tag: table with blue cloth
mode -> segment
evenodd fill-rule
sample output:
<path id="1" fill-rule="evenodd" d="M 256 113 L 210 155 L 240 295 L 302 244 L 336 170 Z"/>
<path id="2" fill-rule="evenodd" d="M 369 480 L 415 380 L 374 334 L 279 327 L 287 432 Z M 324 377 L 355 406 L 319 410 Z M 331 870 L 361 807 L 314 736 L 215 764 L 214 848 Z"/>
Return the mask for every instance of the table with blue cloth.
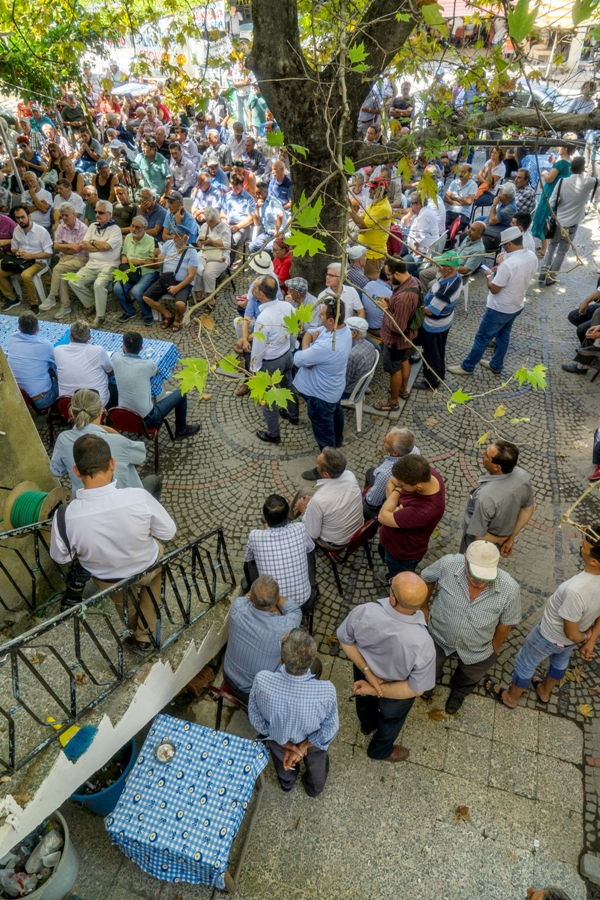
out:
<path id="1" fill-rule="evenodd" d="M 181 357 L 175 344 L 168 341 L 161 341 L 144 338 L 142 350 L 139 354 L 141 358 L 154 360 L 159 373 L 151 379 L 151 387 L 152 395 L 156 397 L 162 395 L 164 382 L 170 378 L 177 362 Z M 39 334 L 50 341 L 55 347 L 61 345 L 69 343 L 70 335 L 70 325 L 61 323 L 39 320 Z M 95 330 L 91 330 L 91 343 L 103 347 L 111 356 L 113 352 L 122 352 L 123 334 Z M 6 355 L 10 335 L 17 330 L 18 324 L 16 316 L 0 315 L 0 346 Z M 114 382 L 114 378 L 109 379 Z"/>
<path id="2" fill-rule="evenodd" d="M 529 154 L 523 158 L 520 168 L 525 168 L 530 174 L 530 183 L 534 190 L 537 186 L 539 181 L 539 173 L 544 170 L 545 169 L 549 170 L 552 166 L 549 155 L 541 155 Z M 539 166 L 539 171 L 538 173 L 538 164 Z"/>
<path id="3" fill-rule="evenodd" d="M 161 714 L 154 721 L 115 809 L 104 821 L 112 842 L 145 872 L 158 879 L 173 883 L 205 884 L 223 889 L 229 879 L 226 875 L 231 848 L 251 799 L 255 784 L 268 762 L 268 750 L 259 740 L 250 740 Z M 165 742 L 171 742 L 177 752 L 170 762 L 160 762 L 154 751 Z M 250 833 L 249 827 L 242 856 Z"/>

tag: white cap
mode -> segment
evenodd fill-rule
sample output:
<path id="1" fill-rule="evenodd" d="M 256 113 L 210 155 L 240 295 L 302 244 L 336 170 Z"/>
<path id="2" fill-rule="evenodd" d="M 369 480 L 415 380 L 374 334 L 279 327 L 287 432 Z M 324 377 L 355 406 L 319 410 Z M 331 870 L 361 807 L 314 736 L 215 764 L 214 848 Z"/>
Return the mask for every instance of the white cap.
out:
<path id="1" fill-rule="evenodd" d="M 124 145 L 123 143 L 115 139 L 108 144 L 109 148 L 114 149 L 121 149 Z"/>
<path id="2" fill-rule="evenodd" d="M 351 330 L 358 331 L 364 334 L 366 334 L 368 330 L 368 325 L 367 320 L 357 316 L 353 316 L 346 319 L 345 322 L 350 328 Z"/>
<path id="3" fill-rule="evenodd" d="M 272 260 L 269 254 L 265 251 L 262 251 L 256 255 L 249 263 L 250 268 L 261 275 L 273 274 L 274 268 Z"/>
<path id="4" fill-rule="evenodd" d="M 347 252 L 347 258 L 353 261 L 357 260 L 366 255 L 367 251 L 366 247 L 359 245 L 348 247 Z"/>
<path id="5" fill-rule="evenodd" d="M 466 554 L 469 570 L 473 577 L 480 580 L 491 581 L 496 579 L 498 572 L 498 562 L 500 557 L 500 553 L 496 544 L 483 540 L 476 540 L 467 547 Z"/>

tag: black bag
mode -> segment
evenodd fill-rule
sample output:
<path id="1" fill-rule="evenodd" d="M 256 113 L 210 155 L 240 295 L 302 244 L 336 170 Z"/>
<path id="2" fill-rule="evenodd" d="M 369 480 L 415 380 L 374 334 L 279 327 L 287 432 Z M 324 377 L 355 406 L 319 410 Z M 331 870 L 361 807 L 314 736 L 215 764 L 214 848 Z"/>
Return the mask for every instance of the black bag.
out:
<path id="1" fill-rule="evenodd" d="M 543 230 L 545 240 L 546 239 L 551 239 L 555 235 L 557 226 L 556 212 L 559 200 L 562 183 L 562 178 L 559 183 L 556 198 L 553 209 L 553 214 L 548 217 L 544 223 Z"/>
<path id="2" fill-rule="evenodd" d="M 36 261 L 32 260 L 24 260 L 11 253 L 5 253 L 0 259 L 2 269 L 5 273 L 12 274 L 21 274 L 26 269 L 30 267 Z"/>
<path id="3" fill-rule="evenodd" d="M 133 271 L 131 271 L 129 263 L 121 263 L 118 268 L 122 271 L 127 272 L 128 276 L 128 284 L 132 286 L 138 283 L 142 276 L 141 273 L 141 268 L 137 268 Z"/>
<path id="4" fill-rule="evenodd" d="M 73 555 L 66 529 L 66 512 L 67 506 L 61 504 L 57 509 L 55 515 L 58 531 L 70 554 L 72 559 L 65 577 L 66 589 L 61 602 L 61 607 L 64 609 L 77 605 L 81 601 L 84 589 L 91 576 L 91 574 L 82 566 L 77 557 Z"/>

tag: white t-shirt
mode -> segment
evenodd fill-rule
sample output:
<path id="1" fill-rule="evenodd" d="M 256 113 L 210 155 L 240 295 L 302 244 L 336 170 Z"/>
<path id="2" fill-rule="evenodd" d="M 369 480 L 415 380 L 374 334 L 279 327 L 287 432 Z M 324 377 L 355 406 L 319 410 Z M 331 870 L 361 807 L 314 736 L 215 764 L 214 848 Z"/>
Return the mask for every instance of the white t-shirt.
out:
<path id="1" fill-rule="evenodd" d="M 43 189 L 35 193 L 36 198 L 49 204 L 49 208 L 45 214 L 36 208 L 30 211 L 30 217 L 33 222 L 44 227 L 50 226 L 51 222 L 53 198 L 51 193 Z M 31 192 L 28 190 L 22 194 L 22 202 L 29 207 L 31 203 Z"/>
<path id="2" fill-rule="evenodd" d="M 85 206 L 82 197 L 73 191 L 72 190 L 70 198 L 66 200 L 59 194 L 56 195 L 54 199 L 53 206 L 55 210 L 59 210 L 62 203 L 67 203 L 73 206 L 76 215 L 80 218 L 83 216 Z"/>
<path id="3" fill-rule="evenodd" d="M 502 180 L 506 174 L 506 170 L 504 162 L 500 162 L 498 165 L 492 168 L 492 175 L 498 178 L 498 179 L 494 185 L 487 188 L 494 196 L 498 191 Z M 491 165 L 491 160 L 488 160 L 484 167 L 485 173 L 487 174 Z"/>
<path id="4" fill-rule="evenodd" d="M 437 220 L 440 236 L 446 229 L 446 208 L 441 196 L 438 196 L 437 201 L 430 197 L 427 201 L 427 205 L 435 214 Z"/>
<path id="5" fill-rule="evenodd" d="M 359 295 L 356 289 L 348 285 L 342 285 L 341 299 L 344 303 L 345 309 L 345 318 L 347 319 L 352 316 L 358 315 L 360 310 L 364 308 Z M 324 302 L 323 298 L 328 295 L 331 296 L 333 292 L 326 289 L 317 296 L 319 301 Z"/>
<path id="6" fill-rule="evenodd" d="M 540 626 L 543 637 L 554 643 L 573 645 L 564 632 L 564 620 L 577 623 L 580 631 L 585 632 L 589 629 L 600 615 L 600 577 L 586 572 L 581 573 L 562 583 L 548 600 L 546 604 Z"/>
<path id="7" fill-rule="evenodd" d="M 89 226 L 83 241 L 88 241 L 107 242 L 110 246 L 109 251 L 90 252 L 88 261 L 86 265 L 88 269 L 99 270 L 107 266 L 116 268 L 120 265 L 123 237 L 120 227 L 115 224 L 99 230 L 97 224 L 94 223 Z"/>
<path id="8" fill-rule="evenodd" d="M 111 372 L 113 368 L 111 360 L 104 348 L 91 344 L 71 343 L 55 347 L 55 356 L 59 386 L 59 395 L 71 397 L 77 390 L 85 388 L 94 389 L 99 393 L 102 402 L 105 406 L 109 399 L 108 378 L 107 373 Z"/>
<path id="9" fill-rule="evenodd" d="M 532 234 L 530 229 L 526 230 L 528 231 L 523 232 L 523 248 L 530 251 L 535 253 L 535 241 Z"/>
<path id="10" fill-rule="evenodd" d="M 486 304 L 488 308 L 507 314 L 515 313 L 523 308 L 525 295 L 531 281 L 538 269 L 538 261 L 535 253 L 529 250 L 521 249 L 506 254 L 491 283 L 504 288 L 496 295 L 489 291 Z"/>

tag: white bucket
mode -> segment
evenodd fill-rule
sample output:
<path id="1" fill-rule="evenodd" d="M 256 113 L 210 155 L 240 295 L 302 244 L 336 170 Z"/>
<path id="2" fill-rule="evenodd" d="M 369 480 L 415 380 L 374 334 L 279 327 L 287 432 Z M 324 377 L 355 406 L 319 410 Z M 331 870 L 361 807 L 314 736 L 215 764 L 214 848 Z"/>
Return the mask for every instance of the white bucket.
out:
<path id="1" fill-rule="evenodd" d="M 61 814 L 57 811 L 48 817 L 58 822 L 62 828 L 64 839 L 61 858 L 53 874 L 43 885 L 27 896 L 27 900 L 62 900 L 71 890 L 76 880 L 79 868 L 79 858 L 77 852 L 70 839 L 68 826 Z"/>

